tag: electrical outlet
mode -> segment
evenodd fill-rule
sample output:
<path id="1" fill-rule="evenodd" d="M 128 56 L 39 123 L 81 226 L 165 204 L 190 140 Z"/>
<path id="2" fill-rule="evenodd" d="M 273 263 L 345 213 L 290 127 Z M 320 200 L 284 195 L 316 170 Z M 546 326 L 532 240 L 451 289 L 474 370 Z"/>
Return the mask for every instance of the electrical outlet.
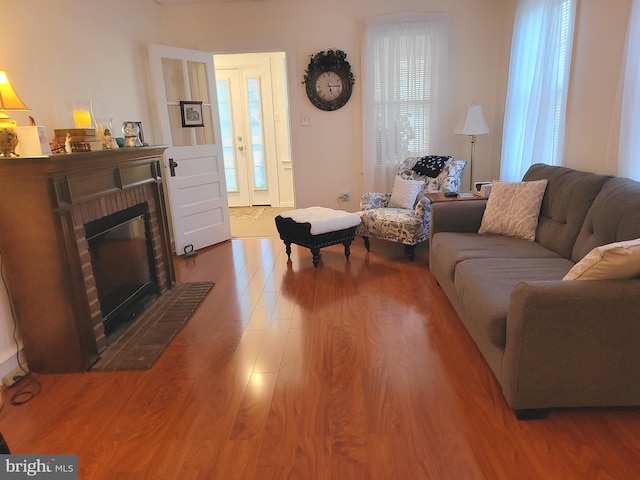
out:
<path id="1" fill-rule="evenodd" d="M 17 380 L 21 377 L 25 375 L 25 373 L 21 367 L 17 367 L 12 371 L 10 373 L 3 377 L 3 384 L 7 387 L 9 387 L 16 383 Z"/>

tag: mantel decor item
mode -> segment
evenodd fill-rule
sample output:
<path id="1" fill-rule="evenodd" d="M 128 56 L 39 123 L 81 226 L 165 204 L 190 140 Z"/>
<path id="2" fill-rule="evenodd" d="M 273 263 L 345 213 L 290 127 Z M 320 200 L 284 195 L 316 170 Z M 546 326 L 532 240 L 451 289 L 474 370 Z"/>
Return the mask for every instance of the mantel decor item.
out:
<path id="1" fill-rule="evenodd" d="M 18 137 L 16 131 L 16 122 L 10 118 L 4 111 L 25 111 L 29 110 L 28 108 L 17 95 L 9 81 L 5 70 L 0 70 L 0 155 L 7 157 L 17 156 L 15 150 L 18 144 Z"/>
<path id="2" fill-rule="evenodd" d="M 96 121 L 97 128 L 96 133 L 97 140 L 102 143 L 102 149 L 115 149 L 119 148 L 118 144 L 113 136 L 112 122 L 112 118 L 97 118 Z"/>
<path id="3" fill-rule="evenodd" d="M 344 106 L 350 98 L 355 81 L 350 64 L 346 59 L 347 55 L 343 50 L 321 51 L 311 56 L 303 80 L 308 98 L 314 106 L 325 111 L 334 111 Z"/>
<path id="4" fill-rule="evenodd" d="M 180 107 L 182 123 L 182 127 L 204 127 L 204 123 L 202 103 L 201 101 L 180 101 Z"/>
<path id="5" fill-rule="evenodd" d="M 124 147 L 138 147 L 143 145 L 140 139 L 140 129 L 139 122 L 126 121 L 123 122 L 122 131 L 124 135 L 125 139 Z"/>
<path id="6" fill-rule="evenodd" d="M 95 129 L 96 127 L 94 113 L 93 115 L 92 101 L 88 100 L 80 100 L 76 101 L 67 101 L 66 103 L 70 113 L 73 124 L 76 129 Z"/>
<path id="7" fill-rule="evenodd" d="M 471 148 L 469 165 L 470 169 L 469 189 L 471 191 L 473 183 L 473 175 L 474 153 L 475 145 L 478 135 L 486 134 L 489 133 L 489 129 L 484 118 L 482 107 L 481 105 L 477 105 L 472 100 L 472 104 L 467 109 L 467 115 L 458 125 L 453 134 L 460 134 L 469 135 L 471 143 Z"/>

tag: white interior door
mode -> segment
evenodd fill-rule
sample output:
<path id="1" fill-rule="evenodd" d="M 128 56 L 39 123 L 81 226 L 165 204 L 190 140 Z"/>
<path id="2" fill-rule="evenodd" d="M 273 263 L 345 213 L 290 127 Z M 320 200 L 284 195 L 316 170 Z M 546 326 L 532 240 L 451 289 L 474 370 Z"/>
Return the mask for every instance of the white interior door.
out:
<path id="1" fill-rule="evenodd" d="M 227 240 L 231 237 L 225 179 L 221 136 L 218 118 L 218 109 L 212 53 L 196 51 L 158 45 L 149 45 L 149 54 L 159 119 L 162 129 L 163 143 L 169 146 L 165 153 L 164 177 L 167 181 L 176 253 L 180 255 Z M 191 106 L 184 104 L 180 102 L 191 102 Z"/>
<path id="2" fill-rule="evenodd" d="M 216 55 L 215 64 L 220 107 L 220 118 L 224 149 L 225 172 L 228 189 L 228 202 L 230 206 L 273 205 L 279 196 L 276 157 L 276 136 L 273 121 L 274 117 L 272 96 L 271 67 L 268 57 L 255 55 Z"/>

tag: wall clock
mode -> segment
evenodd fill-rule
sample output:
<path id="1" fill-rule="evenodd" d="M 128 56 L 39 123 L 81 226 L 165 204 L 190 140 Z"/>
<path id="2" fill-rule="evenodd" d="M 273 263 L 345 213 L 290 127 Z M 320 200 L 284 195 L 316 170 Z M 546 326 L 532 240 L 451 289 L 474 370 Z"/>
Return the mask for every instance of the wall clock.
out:
<path id="1" fill-rule="evenodd" d="M 307 95 L 312 104 L 321 110 L 330 111 L 336 110 L 344 106 L 350 98 L 355 80 L 349 63 L 346 59 L 346 53 L 340 50 L 327 50 L 312 55 L 303 80 Z"/>

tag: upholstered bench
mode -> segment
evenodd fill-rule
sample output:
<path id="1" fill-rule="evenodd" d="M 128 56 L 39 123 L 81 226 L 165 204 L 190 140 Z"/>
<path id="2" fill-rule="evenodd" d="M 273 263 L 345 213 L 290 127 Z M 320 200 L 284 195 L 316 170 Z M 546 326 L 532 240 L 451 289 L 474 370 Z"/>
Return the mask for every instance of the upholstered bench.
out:
<path id="1" fill-rule="evenodd" d="M 350 245 L 355 237 L 355 230 L 361 219 L 357 214 L 323 207 L 308 207 L 310 208 L 298 209 L 284 212 L 274 218 L 278 232 L 286 247 L 286 252 L 289 259 L 291 252 L 291 243 L 311 249 L 314 267 L 318 267 L 320 248 L 343 243 L 345 254 L 348 261 L 350 254 Z"/>

